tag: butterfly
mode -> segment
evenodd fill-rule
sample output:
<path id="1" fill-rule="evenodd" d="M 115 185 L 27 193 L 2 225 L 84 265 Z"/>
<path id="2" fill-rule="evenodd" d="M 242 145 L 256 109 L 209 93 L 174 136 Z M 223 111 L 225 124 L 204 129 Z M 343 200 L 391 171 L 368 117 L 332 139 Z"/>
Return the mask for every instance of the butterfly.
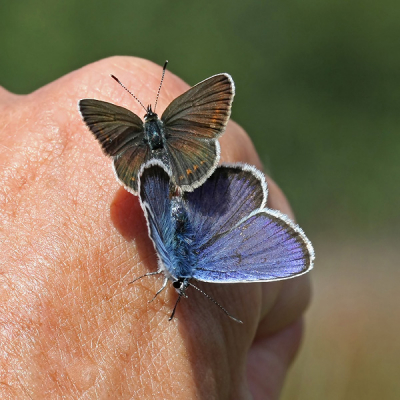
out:
<path id="1" fill-rule="evenodd" d="M 79 110 L 84 121 L 99 142 L 105 154 L 112 157 L 114 170 L 117 178 L 130 193 L 137 194 L 138 173 L 142 164 L 153 159 L 158 159 L 172 171 L 172 180 L 184 191 L 191 191 L 202 184 L 212 173 L 218 164 L 220 156 L 220 147 L 217 139 L 224 131 L 229 118 L 235 91 L 234 83 L 230 75 L 224 73 L 213 76 L 199 83 L 172 101 L 159 118 L 155 111 L 166 68 L 167 61 L 163 69 L 163 73 L 154 108 L 150 105 L 146 108 L 115 76 L 110 75 L 139 102 L 146 112 L 143 121 L 135 114 L 125 108 L 103 101 L 92 99 L 80 99 Z"/>
<path id="2" fill-rule="evenodd" d="M 273 281 L 291 278 L 304 274 L 312 269 L 315 257 L 313 246 L 300 227 L 279 211 L 266 208 L 267 192 L 267 185 L 263 174 L 254 167 L 246 164 L 230 164 L 219 166 L 203 185 L 192 192 L 183 193 L 183 196 L 175 196 L 172 173 L 167 167 L 158 161 L 151 161 L 142 167 L 139 178 L 139 198 L 147 221 L 149 233 L 158 256 L 158 270 L 144 275 L 136 279 L 162 273 L 165 277 L 164 284 L 154 297 L 164 289 L 170 279 L 179 296 L 170 319 L 174 316 L 176 306 L 189 286 L 198 289 L 220 307 L 228 316 L 240 323 L 213 299 L 191 283 L 191 280 L 215 283 L 239 283 Z"/>

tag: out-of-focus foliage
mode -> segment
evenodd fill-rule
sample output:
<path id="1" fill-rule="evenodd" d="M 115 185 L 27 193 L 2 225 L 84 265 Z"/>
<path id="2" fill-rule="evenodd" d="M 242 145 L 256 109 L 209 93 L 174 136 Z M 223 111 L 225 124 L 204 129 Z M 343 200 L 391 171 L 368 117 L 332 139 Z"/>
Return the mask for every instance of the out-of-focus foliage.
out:
<path id="1" fill-rule="evenodd" d="M 332 232 L 399 233 L 400 165 L 399 105 L 400 69 L 400 3 L 394 0 L 372 1 L 359 0 L 301 1 L 254 1 L 222 0 L 215 2 L 197 2 L 157 0 L 147 1 L 72 0 L 64 2 L 24 0 L 16 2 L 3 2 L 0 6 L 0 85 L 18 93 L 27 93 L 85 64 L 112 55 L 132 55 L 148 58 L 160 64 L 169 59 L 169 68 L 192 85 L 217 72 L 230 72 L 236 81 L 237 93 L 233 108 L 233 118 L 246 129 L 253 139 L 267 170 L 282 187 L 292 203 L 301 224 L 308 232 Z"/>

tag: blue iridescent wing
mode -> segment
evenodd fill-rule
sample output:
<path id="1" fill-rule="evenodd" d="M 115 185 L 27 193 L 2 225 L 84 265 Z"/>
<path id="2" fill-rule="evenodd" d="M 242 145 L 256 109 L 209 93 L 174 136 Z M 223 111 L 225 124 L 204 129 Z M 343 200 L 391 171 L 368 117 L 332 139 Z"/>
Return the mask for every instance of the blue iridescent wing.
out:
<path id="1" fill-rule="evenodd" d="M 145 164 L 141 169 L 139 175 L 139 194 L 141 205 L 144 211 L 148 225 L 149 235 L 153 242 L 159 258 L 159 269 L 164 271 L 168 277 L 168 271 L 173 271 L 173 262 L 171 259 L 174 236 L 174 225 L 172 219 L 170 193 L 170 174 L 159 160 L 152 160 Z"/>
<path id="2" fill-rule="evenodd" d="M 254 167 L 249 165 L 237 163 L 230 165 L 226 164 L 217 168 L 207 181 L 200 187 L 191 192 L 185 194 L 186 205 L 189 218 L 197 233 L 197 241 L 199 248 L 207 243 L 212 237 L 216 237 L 230 230 L 241 220 L 255 210 L 265 207 L 267 195 L 267 187 L 264 176 Z"/>
<path id="3" fill-rule="evenodd" d="M 286 216 L 277 211 L 265 209 L 267 190 L 264 177 L 256 168 L 246 165 L 236 164 L 218 167 L 215 172 L 202 186 L 191 193 L 185 193 L 188 213 L 196 232 L 196 251 L 198 261 L 193 273 L 193 278 L 203 281 L 227 283 L 277 280 L 292 277 L 306 272 L 312 268 L 314 253 L 312 246 L 302 230 Z"/>
<path id="4" fill-rule="evenodd" d="M 314 255 L 313 247 L 302 230 L 285 215 L 275 210 L 264 209 L 254 212 L 237 224 L 230 230 L 219 236 L 214 237 L 197 249 L 198 257 L 198 263 L 192 277 L 201 281 L 227 283 L 272 281 L 294 277 L 307 272 L 313 267 Z"/>

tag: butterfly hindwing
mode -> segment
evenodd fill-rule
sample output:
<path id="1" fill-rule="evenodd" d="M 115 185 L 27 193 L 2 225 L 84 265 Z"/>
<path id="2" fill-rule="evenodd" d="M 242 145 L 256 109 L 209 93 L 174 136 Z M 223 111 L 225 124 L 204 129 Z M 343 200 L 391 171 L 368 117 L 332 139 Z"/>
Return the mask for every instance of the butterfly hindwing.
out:
<path id="1" fill-rule="evenodd" d="M 175 183 L 185 191 L 191 191 L 202 184 L 210 176 L 217 166 L 220 156 L 220 147 L 218 141 L 214 140 L 202 140 L 188 135 L 181 138 L 169 138 L 166 143 L 166 147 L 169 161 Z"/>
<path id="2" fill-rule="evenodd" d="M 122 153 L 114 157 L 113 164 L 116 177 L 124 186 L 128 191 L 134 194 L 137 194 L 138 188 L 138 174 L 142 165 L 151 158 L 151 154 L 147 145 L 141 142 L 137 142 L 129 147 Z"/>
<path id="3" fill-rule="evenodd" d="M 208 242 L 211 237 L 220 235 L 229 230 L 242 219 L 247 216 L 252 212 L 265 206 L 267 195 L 267 186 L 263 175 L 255 168 L 249 165 L 241 164 L 225 165 L 218 167 L 203 185 L 191 192 L 185 193 L 185 198 L 187 201 L 187 209 L 191 220 L 196 228 L 199 247 Z"/>

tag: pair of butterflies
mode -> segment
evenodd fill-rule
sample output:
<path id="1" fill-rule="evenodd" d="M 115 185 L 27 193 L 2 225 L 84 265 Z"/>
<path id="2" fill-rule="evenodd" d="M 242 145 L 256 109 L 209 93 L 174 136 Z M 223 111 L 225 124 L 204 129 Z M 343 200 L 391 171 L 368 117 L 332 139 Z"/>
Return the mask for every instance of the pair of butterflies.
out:
<path id="1" fill-rule="evenodd" d="M 313 267 L 314 249 L 301 228 L 280 212 L 266 208 L 267 186 L 263 174 L 254 167 L 244 164 L 223 165 L 217 168 L 220 152 L 217 139 L 223 132 L 229 119 L 234 93 L 234 82 L 228 74 L 219 74 L 202 81 L 174 100 L 159 118 L 151 106 L 147 106 L 144 122 L 136 115 L 128 110 L 110 103 L 92 99 L 79 100 L 79 108 L 84 121 L 100 143 L 105 153 L 113 158 L 114 169 L 118 179 L 128 191 L 138 195 L 147 220 L 149 232 L 158 256 L 158 270 L 142 276 L 164 273 L 165 279 L 163 286 L 156 294 L 161 293 L 170 279 L 179 295 L 170 319 L 174 316 L 177 305 L 189 285 L 196 288 L 216 304 L 231 318 L 241 323 L 214 300 L 191 283 L 191 279 L 215 283 L 229 283 L 271 281 L 290 278 L 307 272 Z"/>

